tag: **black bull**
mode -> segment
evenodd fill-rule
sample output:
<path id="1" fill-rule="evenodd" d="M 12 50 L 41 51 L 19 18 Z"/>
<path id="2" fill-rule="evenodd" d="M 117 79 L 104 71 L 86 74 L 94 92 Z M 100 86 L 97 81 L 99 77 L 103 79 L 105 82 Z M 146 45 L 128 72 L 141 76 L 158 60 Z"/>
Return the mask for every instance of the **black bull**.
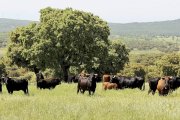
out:
<path id="1" fill-rule="evenodd" d="M 114 76 L 112 77 L 110 82 L 115 83 L 117 84 L 119 89 L 128 88 L 139 88 L 141 90 L 145 90 L 145 82 L 144 78 L 140 77 L 133 77 L 119 76 Z"/>
<path id="2" fill-rule="evenodd" d="M 54 79 L 45 79 L 47 80 L 42 79 L 38 81 L 37 82 L 37 88 L 44 89 L 52 89 L 56 87 L 56 85 L 62 84 L 60 83 L 62 82 L 58 79 L 52 78 Z"/>
<path id="3" fill-rule="evenodd" d="M 171 77 L 171 78 L 168 82 L 170 89 L 170 90 L 175 91 L 176 89 L 180 87 L 180 77 Z"/>
<path id="4" fill-rule="evenodd" d="M 8 93 L 13 94 L 13 91 L 17 91 L 21 90 L 24 91 L 25 94 L 28 94 L 28 81 L 25 79 L 14 79 L 7 77 L 6 78 L 5 76 L 4 81 L 6 85 L 6 87 L 8 91 Z"/>
<path id="5" fill-rule="evenodd" d="M 61 80 L 58 78 L 54 78 L 44 79 L 44 77 L 42 73 L 40 72 L 41 73 L 37 73 L 36 76 L 37 88 L 44 89 L 52 89 L 56 87 L 56 85 L 57 85 L 61 84 Z"/>
<path id="6" fill-rule="evenodd" d="M 150 78 L 148 81 L 149 85 L 149 89 L 148 94 L 151 93 L 154 95 L 157 88 L 158 82 L 161 78 L 159 77 L 155 77 L 157 78 Z"/>

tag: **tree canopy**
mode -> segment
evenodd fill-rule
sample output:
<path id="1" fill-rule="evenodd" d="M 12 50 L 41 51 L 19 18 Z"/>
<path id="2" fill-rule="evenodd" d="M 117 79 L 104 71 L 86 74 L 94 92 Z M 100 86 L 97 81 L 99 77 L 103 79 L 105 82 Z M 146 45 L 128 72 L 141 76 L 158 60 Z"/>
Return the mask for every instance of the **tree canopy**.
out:
<path id="1" fill-rule="evenodd" d="M 179 66 L 180 62 L 180 56 L 176 53 L 170 53 L 172 54 L 167 54 L 163 56 L 160 60 L 158 60 L 156 64 L 157 64 L 157 66 L 161 71 L 161 75 L 175 76 L 179 76 L 180 74 L 180 70 L 179 72 L 180 68 Z"/>
<path id="2" fill-rule="evenodd" d="M 40 22 L 31 24 L 27 26 L 18 28 L 11 32 L 7 55 L 13 61 L 11 62 L 21 66 L 31 68 L 31 67 L 36 68 L 34 72 L 38 72 L 38 70 L 44 70 L 48 68 L 54 69 L 58 71 L 62 71 L 64 76 L 64 80 L 67 81 L 68 72 L 70 67 L 73 66 L 79 68 L 83 68 L 91 71 L 96 69 L 110 72 L 114 72 L 120 68 L 122 69 L 125 63 L 128 62 L 128 51 L 125 46 L 120 43 L 110 43 L 108 39 L 110 32 L 107 23 L 98 17 L 90 13 L 85 12 L 76 10 L 69 8 L 63 10 L 61 9 L 55 9 L 48 7 L 40 11 Z"/>

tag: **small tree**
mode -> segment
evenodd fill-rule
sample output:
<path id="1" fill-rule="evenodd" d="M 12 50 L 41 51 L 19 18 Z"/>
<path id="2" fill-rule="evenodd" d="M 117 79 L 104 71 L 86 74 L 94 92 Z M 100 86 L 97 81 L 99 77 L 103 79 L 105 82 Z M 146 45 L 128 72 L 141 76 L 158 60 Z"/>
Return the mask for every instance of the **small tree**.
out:
<path id="1" fill-rule="evenodd" d="M 124 70 L 120 71 L 120 73 L 118 73 L 119 75 L 132 76 L 137 76 L 145 78 L 146 72 L 145 70 L 145 66 L 139 64 L 133 63 L 132 63 L 130 64 L 125 66 Z"/>
<path id="2" fill-rule="evenodd" d="M 125 45 L 120 42 L 120 40 L 114 40 L 116 41 L 111 41 L 110 44 L 109 49 L 108 47 L 109 50 L 106 56 L 102 56 L 100 63 L 101 63 L 98 68 L 101 70 L 99 71 L 103 71 L 107 73 L 111 73 L 115 74 L 119 71 L 124 69 L 124 65 L 128 62 L 129 62 L 129 49 L 127 49 Z"/>
<path id="3" fill-rule="evenodd" d="M 157 60 L 157 65 L 161 72 L 161 75 L 173 76 L 177 76 L 179 72 L 180 67 L 179 66 L 180 62 L 180 58 L 178 54 L 172 53 L 173 54 L 168 54 L 163 56 L 158 62 Z"/>

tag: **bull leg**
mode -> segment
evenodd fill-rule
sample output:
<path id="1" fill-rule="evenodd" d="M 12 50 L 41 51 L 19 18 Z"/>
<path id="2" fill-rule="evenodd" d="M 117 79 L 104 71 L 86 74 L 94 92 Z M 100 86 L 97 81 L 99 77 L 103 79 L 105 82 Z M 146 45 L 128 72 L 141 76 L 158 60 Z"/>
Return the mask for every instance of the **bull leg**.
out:
<path id="1" fill-rule="evenodd" d="M 8 90 L 8 93 L 11 94 L 12 94 L 11 90 Z"/>
<path id="2" fill-rule="evenodd" d="M 156 90 L 154 91 L 152 91 L 152 95 L 154 95 Z"/>
<path id="3" fill-rule="evenodd" d="M 77 95 L 79 93 L 79 89 L 77 89 Z"/>
<path id="4" fill-rule="evenodd" d="M 23 90 L 24 94 L 28 94 L 26 93 L 26 89 Z"/>
<path id="5" fill-rule="evenodd" d="M 78 94 L 80 89 L 79 88 L 78 86 L 77 90 L 77 94 Z"/>
<path id="6" fill-rule="evenodd" d="M 142 87 L 137 87 L 141 90 L 142 90 Z"/>
<path id="7" fill-rule="evenodd" d="M 162 94 L 162 91 L 159 91 L 159 96 L 163 95 Z"/>
<path id="8" fill-rule="evenodd" d="M 80 92 L 83 93 L 86 92 L 84 90 L 80 89 Z M 85 92 L 83 92 L 83 91 L 84 91 Z"/>
<path id="9" fill-rule="evenodd" d="M 82 92 L 84 95 L 85 90 L 83 90 Z"/>
<path id="10" fill-rule="evenodd" d="M 148 92 L 148 96 L 149 94 L 149 93 L 153 90 L 149 89 Z"/>
<path id="11" fill-rule="evenodd" d="M 91 90 L 89 90 L 89 95 L 91 95 Z"/>
<path id="12" fill-rule="evenodd" d="M 77 95 L 79 93 L 80 87 L 78 82 L 77 89 Z"/>
<path id="13" fill-rule="evenodd" d="M 0 82 L 0 93 L 2 93 L 2 86 Z"/>

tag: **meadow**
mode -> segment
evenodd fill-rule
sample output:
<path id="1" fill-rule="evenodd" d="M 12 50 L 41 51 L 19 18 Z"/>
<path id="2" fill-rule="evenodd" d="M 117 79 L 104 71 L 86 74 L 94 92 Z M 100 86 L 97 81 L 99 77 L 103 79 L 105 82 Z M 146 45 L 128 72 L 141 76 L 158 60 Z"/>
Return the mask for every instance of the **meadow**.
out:
<path id="1" fill-rule="evenodd" d="M 167 96 L 159 96 L 156 92 L 155 96 L 147 94 L 148 89 L 148 85 L 146 84 L 146 91 L 141 91 L 138 89 L 113 90 L 108 90 L 106 91 L 102 90 L 102 83 L 98 83 L 95 95 L 89 96 L 87 91 L 84 95 L 79 93 L 77 96 L 76 90 L 77 84 L 69 84 L 63 83 L 52 90 L 38 90 L 34 84 L 29 85 L 29 96 L 24 95 L 22 91 L 15 91 L 13 95 L 9 95 L 4 85 L 3 87 L 3 91 L 0 95 L 0 120 L 130 120 L 175 120 L 179 120 L 180 116 L 180 89 Z"/>

